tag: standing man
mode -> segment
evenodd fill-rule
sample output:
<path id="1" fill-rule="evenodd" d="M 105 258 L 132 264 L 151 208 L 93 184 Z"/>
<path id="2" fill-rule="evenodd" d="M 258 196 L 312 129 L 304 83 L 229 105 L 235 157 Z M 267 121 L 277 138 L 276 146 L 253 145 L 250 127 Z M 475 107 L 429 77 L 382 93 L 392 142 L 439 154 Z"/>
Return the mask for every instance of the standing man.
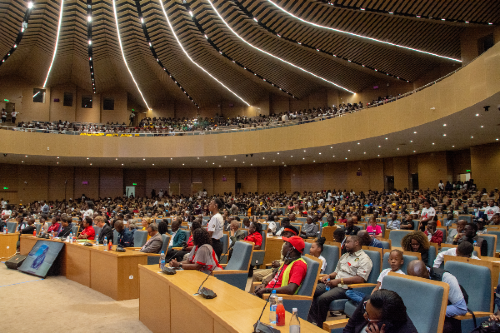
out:
<path id="1" fill-rule="evenodd" d="M 1 112 L 1 119 L 2 123 L 6 123 L 7 113 L 5 109 L 3 108 Z"/>
<path id="2" fill-rule="evenodd" d="M 212 218 L 210 220 L 208 224 L 207 230 L 209 234 L 212 239 L 212 246 L 219 260 L 223 249 L 221 239 L 223 235 L 223 228 L 224 222 L 222 216 L 218 211 L 223 208 L 223 204 L 221 200 L 216 198 L 210 202 L 209 206 L 209 210 L 212 214 Z"/>
<path id="3" fill-rule="evenodd" d="M 133 126 L 133 122 L 135 117 L 135 113 L 133 112 L 132 112 L 129 117 L 130 121 L 130 122 L 129 126 Z"/>
<path id="4" fill-rule="evenodd" d="M 489 205 L 486 207 L 484 213 L 487 217 L 488 221 L 490 221 L 494 214 L 495 215 L 496 213 L 500 213 L 500 211 L 499 207 L 495 205 L 495 203 L 493 199 L 490 199 L 489 201 Z"/>
<path id="5" fill-rule="evenodd" d="M 12 123 L 15 124 L 16 120 L 17 114 L 19 114 L 19 112 L 17 112 L 14 110 L 13 109 L 11 113 Z"/>

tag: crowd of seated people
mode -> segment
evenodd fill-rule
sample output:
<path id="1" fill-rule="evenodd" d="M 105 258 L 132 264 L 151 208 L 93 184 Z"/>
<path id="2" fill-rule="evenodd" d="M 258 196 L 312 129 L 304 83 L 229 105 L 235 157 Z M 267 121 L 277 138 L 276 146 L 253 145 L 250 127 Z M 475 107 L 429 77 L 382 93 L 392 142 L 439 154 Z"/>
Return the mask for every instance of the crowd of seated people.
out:
<path id="1" fill-rule="evenodd" d="M 357 302 L 375 300 L 381 295 L 384 276 L 390 271 L 401 273 L 402 257 L 400 250 L 392 251 L 388 259 L 391 268 L 383 271 L 378 278 L 379 283 L 371 295 L 360 295 L 349 290 L 348 285 L 366 282 L 373 264 L 361 246 L 382 247 L 375 241 L 384 237 L 375 222 L 380 218 L 386 218 L 388 230 L 411 230 L 401 241 L 402 250 L 419 253 L 422 261 L 411 262 L 406 274 L 433 279 L 439 274 L 441 280 L 451 285 L 446 318 L 465 314 L 467 310 L 462 293 L 453 274 L 438 272 L 445 255 L 481 259 L 473 253 L 475 246 L 482 257 L 486 255 L 486 243 L 481 236 L 500 226 L 499 191 L 476 190 L 475 182 L 471 181 L 455 185 L 455 189 L 416 190 L 370 191 L 366 193 L 343 190 L 283 193 L 248 193 L 238 194 L 226 193 L 213 198 L 204 191 L 188 196 L 152 192 L 150 197 L 88 198 L 84 195 L 76 200 L 41 202 L 36 201 L 27 205 L 13 205 L 1 198 L 2 210 L 0 229 L 6 228 L 6 221 L 17 221 L 20 233 L 32 233 L 35 217 L 45 232 L 67 233 L 70 222 L 81 224 L 79 238 L 91 240 L 95 237 L 93 224 L 101 228 L 100 241 L 104 232 L 110 237 L 113 229 L 118 233 L 118 244 L 124 247 L 133 247 L 135 230 L 145 230 L 148 234 L 147 242 L 138 251 L 158 254 L 163 244 L 161 234 L 171 234 L 169 248 L 170 266 L 206 272 L 222 269 L 219 264 L 220 254 L 216 249 L 218 231 L 227 231 L 231 241 L 230 247 L 240 240 L 253 241 L 255 249 L 261 249 L 260 222 L 268 223 L 268 234 L 283 236 L 282 256 L 273 263 L 271 269 L 255 270 L 254 281 L 263 281 L 255 290 L 257 297 L 269 293 L 274 286 L 280 293 L 293 294 L 298 290 L 307 272 L 307 264 L 301 259 L 304 254 L 304 239 L 316 239 L 309 253 L 320 259 L 324 241 L 319 234 L 317 226 L 321 223 L 325 226 L 344 225 L 343 229 L 337 228 L 333 236 L 341 245 L 341 257 L 334 272 L 319 280 L 307 320 L 321 327 L 328 314 L 329 305 L 333 300 L 349 298 Z M 456 245 L 439 256 L 432 263 L 428 261 L 430 242 Z M 378 305 L 364 302 L 365 312 L 372 312 L 375 317 L 384 315 L 377 312 Z M 457 323 L 451 320 L 445 321 L 445 332 L 455 332 Z M 189 224 L 192 232 L 189 240 L 179 229 L 182 224 Z M 356 327 L 362 320 L 356 311 L 347 327 Z M 413 332 L 412 322 L 404 321 L 400 323 L 406 329 L 398 332 Z M 299 217 L 305 217 L 301 233 L 294 225 Z M 445 239 L 438 228 L 449 228 L 449 236 Z M 472 218 L 468 222 L 460 219 L 464 213 Z M 365 231 L 358 227 L 361 222 L 365 223 Z M 398 298 L 393 295 L 385 295 L 394 301 Z M 171 251 L 177 246 L 182 249 L 177 252 Z M 280 277 L 279 271 L 287 272 Z"/>
<path id="2" fill-rule="evenodd" d="M 350 113 L 369 107 L 377 106 L 388 102 L 393 96 L 385 96 L 364 105 L 362 102 L 356 103 L 344 103 L 330 107 L 323 107 L 263 115 L 252 117 L 240 116 L 229 118 L 217 115 L 212 118 L 205 117 L 185 118 L 148 117 L 141 119 L 137 126 L 115 123 L 100 124 L 96 123 L 74 123 L 62 120 L 49 122 L 31 121 L 21 122 L 11 129 L 19 131 L 41 130 L 48 133 L 55 133 L 64 134 L 72 132 L 83 133 L 124 134 L 147 133 L 162 136 L 174 133 L 180 133 L 196 131 L 214 131 L 221 130 L 278 126 L 289 123 L 302 123 L 312 121 L 318 118 L 329 118 Z"/>

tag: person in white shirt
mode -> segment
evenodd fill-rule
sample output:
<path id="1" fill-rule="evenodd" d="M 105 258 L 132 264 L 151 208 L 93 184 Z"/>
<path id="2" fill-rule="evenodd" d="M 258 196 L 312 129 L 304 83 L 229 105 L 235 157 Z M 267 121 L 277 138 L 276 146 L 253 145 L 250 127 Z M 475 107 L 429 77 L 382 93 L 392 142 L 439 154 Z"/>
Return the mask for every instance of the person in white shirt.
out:
<path id="1" fill-rule="evenodd" d="M 92 219 L 93 219 L 93 215 L 94 211 L 93 210 L 94 206 L 93 202 L 89 201 L 87 201 L 86 205 L 85 209 L 86 208 L 83 212 L 82 220 L 83 219 L 88 216 Z"/>
<path id="2" fill-rule="evenodd" d="M 209 210 L 212 214 L 212 218 L 210 220 L 208 224 L 207 230 L 212 239 L 212 246 L 218 258 L 221 256 L 223 248 L 221 239 L 223 235 L 223 229 L 224 221 L 222 216 L 218 211 L 223 208 L 223 204 L 221 200 L 216 198 L 210 202 L 209 206 Z"/>
<path id="3" fill-rule="evenodd" d="M 419 228 L 422 231 L 424 231 L 426 226 L 428 222 L 433 220 L 433 218 L 436 214 L 435 210 L 432 206 L 431 208 L 430 200 L 426 199 L 424 202 L 424 207 L 422 210 L 420 223 Z"/>
<path id="4" fill-rule="evenodd" d="M 383 289 L 382 287 L 383 279 L 388 273 L 392 271 L 392 272 L 405 275 L 405 273 L 400 269 L 404 263 L 404 261 L 403 252 L 399 250 L 392 250 L 390 253 L 388 260 L 389 264 L 391 268 L 384 269 L 380 274 L 377 280 L 377 286 L 373 289 L 372 293 L 376 291 L 376 290 Z"/>
<path id="5" fill-rule="evenodd" d="M 311 245 L 310 249 L 309 254 L 319 259 L 322 263 L 321 270 L 320 274 L 325 274 L 325 272 L 327 264 L 326 259 L 321 255 L 326 238 L 322 237 L 318 237 Z"/>
<path id="6" fill-rule="evenodd" d="M 442 181 L 441 179 L 438 185 L 439 190 L 444 190 L 445 186 L 443 182 Z"/>
<path id="7" fill-rule="evenodd" d="M 495 205 L 495 203 L 493 199 L 490 199 L 489 202 L 489 206 L 486 207 L 484 213 L 486 215 L 487 215 L 488 220 L 492 220 L 491 219 L 496 213 L 500 213 L 500 209 L 499 207 Z"/>
<path id="8" fill-rule="evenodd" d="M 474 249 L 472 244 L 467 241 L 463 241 L 457 247 L 446 250 L 439 253 L 434 262 L 433 267 L 439 268 L 444 261 L 444 255 L 469 258 L 477 260 L 481 260 L 477 256 L 473 254 Z"/>

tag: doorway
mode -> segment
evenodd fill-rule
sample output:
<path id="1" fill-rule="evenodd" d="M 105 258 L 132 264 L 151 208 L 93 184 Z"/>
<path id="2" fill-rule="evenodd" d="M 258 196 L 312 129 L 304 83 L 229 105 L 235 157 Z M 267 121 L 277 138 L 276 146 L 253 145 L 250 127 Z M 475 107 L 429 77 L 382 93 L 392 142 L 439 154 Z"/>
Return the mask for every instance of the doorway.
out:
<path id="1" fill-rule="evenodd" d="M 169 186 L 169 194 L 170 196 L 177 195 L 177 196 L 180 195 L 180 183 L 170 183 Z"/>
<path id="2" fill-rule="evenodd" d="M 394 189 L 394 176 L 386 176 L 385 181 L 385 186 L 384 186 L 386 191 L 393 191 Z"/>
<path id="3" fill-rule="evenodd" d="M 126 195 L 128 199 L 131 195 L 135 198 L 135 186 L 126 186 Z"/>
<path id="4" fill-rule="evenodd" d="M 415 174 L 411 174 L 410 181 L 410 190 L 413 191 L 418 190 L 419 188 L 418 173 L 413 173 Z"/>
<path id="5" fill-rule="evenodd" d="M 462 173 L 464 174 L 459 174 L 458 177 L 457 177 L 459 181 L 464 182 L 469 181 L 471 177 L 471 174 L 469 173 Z"/>

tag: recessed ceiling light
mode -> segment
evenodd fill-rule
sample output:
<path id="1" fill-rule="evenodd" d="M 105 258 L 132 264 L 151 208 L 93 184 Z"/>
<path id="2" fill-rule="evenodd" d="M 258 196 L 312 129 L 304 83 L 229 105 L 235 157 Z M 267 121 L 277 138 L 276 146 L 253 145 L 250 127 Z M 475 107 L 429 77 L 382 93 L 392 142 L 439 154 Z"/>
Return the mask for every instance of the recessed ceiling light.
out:
<path id="1" fill-rule="evenodd" d="M 452 145 L 452 149 L 453 148 L 456 146 Z"/>
<path id="2" fill-rule="evenodd" d="M 480 114 L 476 114 L 476 117 L 480 116 L 478 115 Z"/>
<path id="3" fill-rule="evenodd" d="M 264 159 L 265 159 L 265 157 L 261 158 Z"/>
<path id="4" fill-rule="evenodd" d="M 120 164 L 123 166 L 125 164 Z"/>
<path id="5" fill-rule="evenodd" d="M 169 158 L 172 160 L 174 158 Z"/>
<path id="6" fill-rule="evenodd" d="M 330 148 L 332 149 L 334 147 L 331 146 Z"/>
<path id="7" fill-rule="evenodd" d="M 272 161 L 275 162 L 275 160 Z"/>
<path id="8" fill-rule="evenodd" d="M 381 148 L 380 144 L 378 147 L 379 148 Z"/>
<path id="9" fill-rule="evenodd" d="M 118 160 L 116 157 L 115 160 Z"/>
<path id="10" fill-rule="evenodd" d="M 443 124 L 443 126 L 448 126 L 445 124 Z"/>
<path id="11" fill-rule="evenodd" d="M 224 156 L 225 159 L 227 156 Z"/>
<path id="12" fill-rule="evenodd" d="M 319 155 L 321 155 L 321 152 L 319 152 Z"/>
<path id="13" fill-rule="evenodd" d="M 211 164 L 216 164 L 214 162 Z"/>
<path id="14" fill-rule="evenodd" d="M 379 157 L 380 157 L 380 155 L 376 155 Z"/>
<path id="15" fill-rule="evenodd" d="M 399 148 L 396 149 L 399 150 Z"/>
<path id="16" fill-rule="evenodd" d="M 303 151 L 306 152 L 306 150 Z"/>
<path id="17" fill-rule="evenodd" d="M 199 159 L 199 157 L 196 158 Z"/>
<path id="18" fill-rule="evenodd" d="M 21 162 L 24 163 L 24 161 Z"/>
<path id="19" fill-rule="evenodd" d="M 245 163 L 243 160 L 243 165 Z"/>
<path id="20" fill-rule="evenodd" d="M 234 161 L 237 161 L 237 159 L 234 159 Z"/>
<path id="21" fill-rule="evenodd" d="M 416 130 L 415 132 L 414 130 L 414 134 L 417 134 Z"/>
<path id="22" fill-rule="evenodd" d="M 315 160 L 313 160 L 313 163 L 315 163 Z"/>
<path id="23" fill-rule="evenodd" d="M 221 167 L 221 165 L 218 166 Z"/>
<path id="24" fill-rule="evenodd" d="M 205 161 L 208 162 L 208 160 Z"/>
<path id="25" fill-rule="evenodd" d="M 87 156 L 87 161 L 89 159 Z"/>
<path id="26" fill-rule="evenodd" d="M 360 142 L 356 143 L 359 145 L 360 145 Z"/>
<path id="27" fill-rule="evenodd" d="M 414 140 L 410 140 L 410 143 L 414 142 L 412 141 Z"/>
<path id="28" fill-rule="evenodd" d="M 145 158 L 142 159 L 145 161 Z"/>
<path id="29" fill-rule="evenodd" d="M 497 139 L 496 137 L 496 141 L 499 141 L 498 137 Z"/>
<path id="30" fill-rule="evenodd" d="M 481 128 L 484 128 L 483 124 L 482 126 L 481 124 Z"/>
<path id="31" fill-rule="evenodd" d="M 155 165 L 153 164 L 152 164 L 153 166 Z"/>
<path id="32" fill-rule="evenodd" d="M 58 157 L 57 157 L 58 159 L 60 158 Z"/>
<path id="33" fill-rule="evenodd" d="M 279 152 L 276 153 L 279 155 Z"/>
<path id="34" fill-rule="evenodd" d="M 25 155 L 25 157 L 28 157 L 28 155 Z"/>
<path id="35" fill-rule="evenodd" d="M 366 152 L 363 153 L 366 154 Z"/>
<path id="36" fill-rule="evenodd" d="M 347 151 L 350 152 L 350 150 Z"/>
<path id="37" fill-rule="evenodd" d="M 443 134 L 444 137 L 446 137 L 446 134 Z"/>
<path id="38" fill-rule="evenodd" d="M 335 155 L 332 156 L 335 157 Z"/>
<path id="39" fill-rule="evenodd" d="M 414 150 L 413 152 L 415 153 L 417 151 Z"/>
<path id="40" fill-rule="evenodd" d="M 471 139 L 475 137 L 471 136 Z"/>
<path id="41" fill-rule="evenodd" d="M 184 166 L 186 164 L 183 163 L 182 165 Z"/>
<path id="42" fill-rule="evenodd" d="M 92 163 L 89 164 L 92 165 Z"/>
<path id="43" fill-rule="evenodd" d="M 291 157 L 293 158 L 293 154 Z"/>
<path id="44" fill-rule="evenodd" d="M 253 166 L 253 164 L 250 165 Z"/>
<path id="45" fill-rule="evenodd" d="M 284 164 L 284 162 L 281 163 Z"/>
<path id="46" fill-rule="evenodd" d="M 388 140 L 387 136 L 385 139 L 386 140 Z"/>
<path id="47" fill-rule="evenodd" d="M 435 145 L 435 143 L 432 143 L 432 145 Z"/>

